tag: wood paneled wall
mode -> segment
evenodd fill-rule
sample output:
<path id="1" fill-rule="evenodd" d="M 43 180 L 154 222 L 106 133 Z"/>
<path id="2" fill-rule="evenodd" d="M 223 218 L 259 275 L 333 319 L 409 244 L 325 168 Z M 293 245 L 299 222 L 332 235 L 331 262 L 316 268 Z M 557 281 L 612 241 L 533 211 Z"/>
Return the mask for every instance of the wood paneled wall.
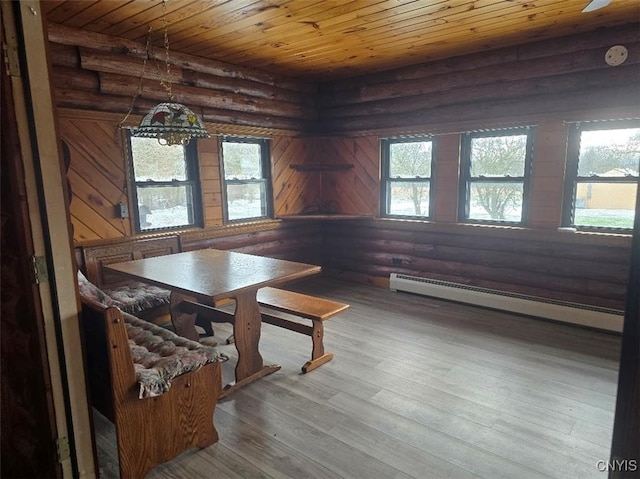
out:
<path id="1" fill-rule="evenodd" d="M 127 185 L 127 170 L 122 132 L 117 128 L 118 119 L 112 115 L 78 111 L 61 111 L 58 116 L 60 136 L 68 146 L 71 159 L 67 174 L 72 194 L 70 211 L 75 242 L 130 236 L 133 231 L 129 219 L 118 218 L 116 207 L 121 202 L 128 204 Z"/>
<path id="2" fill-rule="evenodd" d="M 273 193 L 274 197 L 274 209 L 276 217 L 291 214 L 296 214 L 310 210 L 321 201 L 322 195 L 320 177 L 317 173 L 300 172 L 289 166 L 299 164 L 309 165 L 318 163 L 316 156 L 315 141 L 309 138 L 296 138 L 284 136 L 278 136 L 273 138 L 271 147 Z"/>
<path id="3" fill-rule="evenodd" d="M 59 112 L 60 135 L 68 146 L 71 158 L 68 176 L 72 194 L 71 217 L 75 243 L 131 236 L 133 232 L 132 219 L 119 219 L 117 207 L 120 202 L 128 204 L 129 210 L 134 211 L 128 193 L 127 172 L 129 168 L 124 134 L 117 126 L 122 117 L 118 114 L 61 108 Z M 272 135 L 272 176 L 274 188 L 274 209 L 278 215 L 289 211 L 298 212 L 320 197 L 320 185 L 313 181 L 313 177 L 305 176 L 289 168 L 289 163 L 309 163 L 310 147 L 304 140 L 287 136 Z M 223 225 L 223 201 L 220 171 L 219 137 L 214 135 L 210 138 L 198 140 L 198 154 L 205 229 Z M 218 125 L 209 129 L 224 134 L 225 128 Z M 232 126 L 228 131 L 237 135 L 243 130 Z M 247 130 L 247 136 L 257 136 L 253 130 Z"/>
<path id="4" fill-rule="evenodd" d="M 379 192 L 380 148 L 378 139 L 373 137 L 349 138 L 336 137 L 320 139 L 316 144 L 324 162 L 339 165 L 353 165 L 351 169 L 341 170 L 327 170 L 322 173 L 322 200 L 328 207 L 332 213 L 356 214 L 365 215 L 376 215 L 379 210 Z"/>

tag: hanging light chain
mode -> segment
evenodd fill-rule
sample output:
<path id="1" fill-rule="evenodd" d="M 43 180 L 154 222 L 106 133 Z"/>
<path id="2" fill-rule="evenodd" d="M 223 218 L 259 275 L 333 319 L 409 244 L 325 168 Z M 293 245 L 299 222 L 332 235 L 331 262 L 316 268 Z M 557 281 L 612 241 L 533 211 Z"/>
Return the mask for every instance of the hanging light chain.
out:
<path id="1" fill-rule="evenodd" d="M 168 25 L 166 17 L 166 0 L 162 0 L 163 15 L 162 15 L 164 34 L 165 60 L 166 66 L 166 81 L 161 78 L 160 82 L 167 92 L 170 100 L 173 101 L 172 86 L 169 52 Z"/>
<path id="2" fill-rule="evenodd" d="M 146 138 L 156 138 L 161 145 L 184 145 L 194 138 L 209 138 L 210 136 L 200 117 L 186 106 L 179 103 L 174 102 L 172 90 L 171 65 L 170 61 L 166 0 L 162 0 L 162 22 L 164 33 L 165 59 L 166 71 L 164 75 L 160 68 L 161 59 L 159 55 L 152 55 L 150 42 L 151 34 L 151 28 L 149 28 L 149 36 L 147 40 L 147 54 L 144 60 L 143 68 L 138 87 L 138 92 L 132 101 L 130 111 L 120 124 L 120 128 L 133 109 L 133 102 L 138 95 L 142 93 L 142 80 L 147 61 L 152 59 L 156 62 L 157 76 L 160 83 L 169 96 L 169 102 L 162 102 L 151 109 L 143 116 L 138 127 L 132 130 L 131 135 L 135 137 Z"/>
<path id="3" fill-rule="evenodd" d="M 148 59 L 149 59 L 151 54 L 150 49 L 150 43 L 152 30 L 151 26 L 149 26 L 147 38 L 145 48 L 145 54 L 141 71 L 136 91 L 131 101 L 128 111 L 118 125 L 118 128 L 123 128 L 124 124 L 131 114 L 133 110 L 135 102 L 138 97 L 142 95 L 142 85 L 147 63 Z"/>

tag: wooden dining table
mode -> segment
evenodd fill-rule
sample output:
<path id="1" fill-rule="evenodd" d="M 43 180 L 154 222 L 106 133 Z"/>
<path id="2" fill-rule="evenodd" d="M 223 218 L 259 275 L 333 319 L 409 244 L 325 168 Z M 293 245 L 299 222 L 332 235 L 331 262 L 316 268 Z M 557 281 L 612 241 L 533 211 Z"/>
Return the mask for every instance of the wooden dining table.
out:
<path id="1" fill-rule="evenodd" d="M 239 388 L 281 368 L 277 365 L 265 365 L 259 350 L 261 327 L 261 315 L 256 296 L 258 289 L 268 286 L 276 286 L 321 272 L 320 266 L 235 252 L 211 249 L 204 249 L 105 265 L 103 267 L 129 278 L 158 286 L 171 291 L 171 317 L 177 334 L 195 340 L 200 339 L 195 324 L 197 313 L 217 312 L 216 307 L 224 300 L 235 300 L 235 310 L 232 316 L 227 313 L 225 322 L 232 322 L 234 338 L 238 356 L 235 372 L 235 381 L 223 388 L 222 398 Z"/>

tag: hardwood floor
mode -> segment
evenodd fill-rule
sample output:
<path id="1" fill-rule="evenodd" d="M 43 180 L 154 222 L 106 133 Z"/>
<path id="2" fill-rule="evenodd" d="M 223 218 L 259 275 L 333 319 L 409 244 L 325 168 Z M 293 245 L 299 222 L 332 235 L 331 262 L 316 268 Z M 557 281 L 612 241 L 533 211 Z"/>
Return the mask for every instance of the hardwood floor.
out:
<path id="1" fill-rule="evenodd" d="M 619 336 L 484 309 L 318 277 L 295 285 L 290 288 L 351 304 L 351 309 L 325 323 L 325 349 L 336 354 L 334 360 L 303 376 L 299 369 L 310 356 L 311 338 L 263 324 L 261 350 L 265 362 L 282 364 L 281 370 L 246 387 L 219 402 L 214 419 L 221 441 L 204 450 L 191 450 L 151 471 L 150 478 L 351 478 L 355 479 L 394 478 L 506 478 L 581 478 L 604 477 L 595 464 L 609 457 L 614 411 L 620 340 Z M 102 478 L 118 477 L 114 427 L 96 412 L 95 420 Z M 229 325 L 216 325 L 216 335 L 220 340 L 232 332 Z M 233 359 L 224 365 L 224 381 L 232 380 Z M 223 345 L 221 350 L 233 357 L 235 347 Z"/>

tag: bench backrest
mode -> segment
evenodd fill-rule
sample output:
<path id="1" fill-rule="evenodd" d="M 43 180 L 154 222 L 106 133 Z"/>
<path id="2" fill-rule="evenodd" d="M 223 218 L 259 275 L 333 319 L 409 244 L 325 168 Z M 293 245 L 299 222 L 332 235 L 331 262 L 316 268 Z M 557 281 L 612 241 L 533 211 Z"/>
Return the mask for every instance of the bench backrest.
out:
<path id="1" fill-rule="evenodd" d="M 180 241 L 178 235 L 172 235 L 154 238 L 130 239 L 119 242 L 88 246 L 82 246 L 82 253 L 86 276 L 91 282 L 100 288 L 111 288 L 128 282 L 118 275 L 110 273 L 102 267 L 105 265 L 144 258 L 173 254 L 180 252 Z"/>

